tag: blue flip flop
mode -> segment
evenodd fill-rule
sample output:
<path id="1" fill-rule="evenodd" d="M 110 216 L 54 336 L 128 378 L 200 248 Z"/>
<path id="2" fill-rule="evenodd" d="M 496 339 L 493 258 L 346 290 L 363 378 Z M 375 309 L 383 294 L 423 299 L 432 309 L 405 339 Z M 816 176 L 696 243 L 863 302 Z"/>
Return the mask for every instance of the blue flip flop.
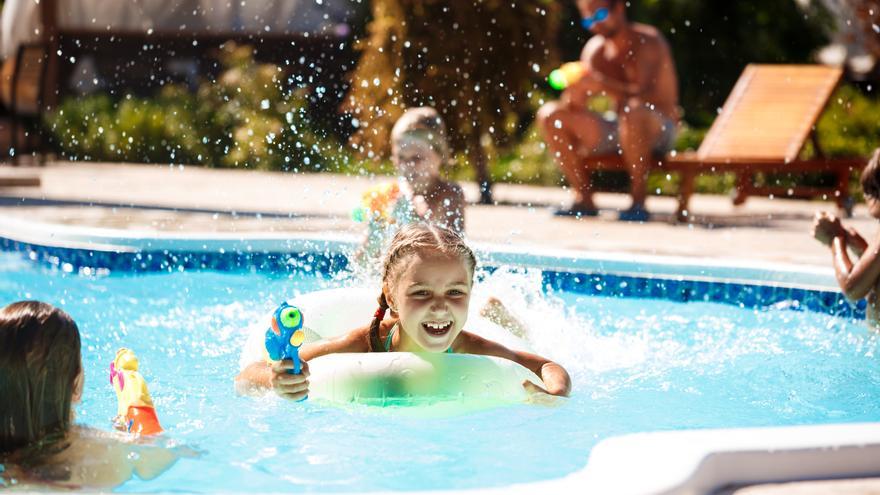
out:
<path id="1" fill-rule="evenodd" d="M 620 211 L 619 216 L 619 221 L 636 222 L 644 222 L 650 220 L 650 213 L 645 209 L 641 207 L 636 207 L 626 210 Z"/>

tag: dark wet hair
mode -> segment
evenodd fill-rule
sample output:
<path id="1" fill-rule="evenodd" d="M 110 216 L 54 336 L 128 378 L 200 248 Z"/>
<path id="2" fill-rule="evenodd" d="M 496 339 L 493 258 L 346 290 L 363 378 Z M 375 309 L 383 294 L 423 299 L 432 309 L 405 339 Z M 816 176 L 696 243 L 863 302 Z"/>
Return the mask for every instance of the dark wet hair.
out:
<path id="1" fill-rule="evenodd" d="M 391 241 L 384 259 L 382 277 L 383 286 L 391 286 L 397 283 L 403 262 L 415 254 L 426 250 L 449 256 L 459 256 L 468 266 L 472 275 L 476 267 L 476 258 L 473 252 L 466 244 L 461 236 L 451 229 L 433 224 L 421 223 L 414 223 L 402 227 L 395 235 Z M 386 311 L 389 307 L 383 290 L 378 299 L 379 308 L 375 314 L 370 327 L 370 347 L 372 352 L 380 352 L 385 350 L 379 338 L 379 327 Z"/>
<path id="2" fill-rule="evenodd" d="M 864 195 L 872 197 L 876 199 L 880 199 L 880 148 L 876 148 L 863 171 L 860 178 L 860 182 L 862 189 Z"/>
<path id="3" fill-rule="evenodd" d="M 35 301 L 19 301 L 0 309 L 0 410 L 0 459 L 21 449 L 29 450 L 46 447 L 64 438 L 70 427 L 71 419 L 71 405 L 77 378 L 81 371 L 81 341 L 77 325 L 67 313 L 46 303 Z"/>

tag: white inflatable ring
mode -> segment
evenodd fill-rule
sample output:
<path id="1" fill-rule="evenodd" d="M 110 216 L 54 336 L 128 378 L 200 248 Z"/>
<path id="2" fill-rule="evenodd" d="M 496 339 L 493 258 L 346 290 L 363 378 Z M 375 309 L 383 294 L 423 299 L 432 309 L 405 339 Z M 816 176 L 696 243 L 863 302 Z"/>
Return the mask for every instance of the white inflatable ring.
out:
<path id="1" fill-rule="evenodd" d="M 540 379 L 529 370 L 510 360 L 488 356 L 438 353 L 377 352 L 327 355 L 308 361 L 311 374 L 309 397 L 337 402 L 376 405 L 419 405 L 456 402 L 464 409 L 508 403 L 524 402 L 528 397 L 522 385 L 524 379 L 540 384 Z M 287 302 L 300 308 L 303 314 L 306 342 L 336 337 L 368 323 L 377 306 L 376 294 L 367 289 L 345 288 L 317 291 L 299 296 Z M 263 321 L 253 325 L 240 362 L 242 368 L 250 363 L 264 359 L 263 340 L 271 316 L 267 315 Z M 467 328 L 492 326 L 484 320 L 474 326 L 470 316 Z"/>

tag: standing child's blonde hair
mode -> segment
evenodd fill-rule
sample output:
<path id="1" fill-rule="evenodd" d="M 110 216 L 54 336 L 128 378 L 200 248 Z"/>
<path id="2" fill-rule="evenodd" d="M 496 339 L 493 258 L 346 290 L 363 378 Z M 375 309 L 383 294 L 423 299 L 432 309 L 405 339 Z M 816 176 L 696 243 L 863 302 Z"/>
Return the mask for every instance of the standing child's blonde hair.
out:
<path id="1" fill-rule="evenodd" d="M 396 146 L 402 141 L 408 138 L 418 139 L 426 143 L 441 159 L 441 164 L 447 164 L 450 154 L 446 127 L 439 113 L 433 107 L 417 107 L 408 109 L 397 121 L 392 129 L 391 138 L 392 146 Z"/>
<path id="2" fill-rule="evenodd" d="M 430 251 L 452 257 L 460 257 L 467 265 L 472 276 L 476 266 L 476 258 L 473 252 L 465 243 L 461 236 L 450 229 L 433 224 L 416 223 L 403 226 L 395 235 L 389 245 L 383 262 L 382 277 L 383 287 L 389 287 L 394 285 L 401 274 L 401 268 L 411 256 L 422 251 Z M 374 315 L 370 330 L 370 345 L 373 352 L 385 350 L 379 339 L 379 327 L 388 307 L 384 289 L 378 298 L 379 308 Z"/>

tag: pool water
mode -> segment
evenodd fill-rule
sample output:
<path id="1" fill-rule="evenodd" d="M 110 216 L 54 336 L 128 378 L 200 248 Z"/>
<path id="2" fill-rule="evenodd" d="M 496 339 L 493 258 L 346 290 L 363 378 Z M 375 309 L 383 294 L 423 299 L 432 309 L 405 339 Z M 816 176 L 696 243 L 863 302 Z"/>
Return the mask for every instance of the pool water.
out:
<path id="1" fill-rule="evenodd" d="M 250 273 L 196 272 L 84 276 L 54 271 L 31 264 L 18 254 L 0 253 L 0 305 L 21 299 L 40 299 L 63 308 L 73 316 L 82 331 L 86 381 L 84 400 L 77 410 L 78 422 L 107 429 L 117 405 L 106 370 L 118 347 L 128 346 L 137 352 L 167 436 L 203 451 L 201 458 L 182 460 L 160 477 L 148 482 L 133 480 L 119 488 L 125 491 L 330 491 L 451 489 L 500 486 L 563 476 L 583 467 L 592 447 L 602 438 L 636 431 L 880 421 L 880 368 L 877 364 L 878 338 L 859 322 L 779 307 L 754 310 L 721 304 L 578 296 L 573 293 L 542 293 L 540 272 L 498 270 L 477 286 L 475 299 L 491 293 L 505 301 L 530 328 L 530 340 L 537 351 L 563 364 L 573 376 L 573 396 L 556 407 L 520 405 L 451 416 L 418 417 L 390 408 L 285 402 L 272 396 L 257 399 L 237 397 L 232 389 L 245 327 L 293 294 L 348 283 L 342 279 Z"/>

